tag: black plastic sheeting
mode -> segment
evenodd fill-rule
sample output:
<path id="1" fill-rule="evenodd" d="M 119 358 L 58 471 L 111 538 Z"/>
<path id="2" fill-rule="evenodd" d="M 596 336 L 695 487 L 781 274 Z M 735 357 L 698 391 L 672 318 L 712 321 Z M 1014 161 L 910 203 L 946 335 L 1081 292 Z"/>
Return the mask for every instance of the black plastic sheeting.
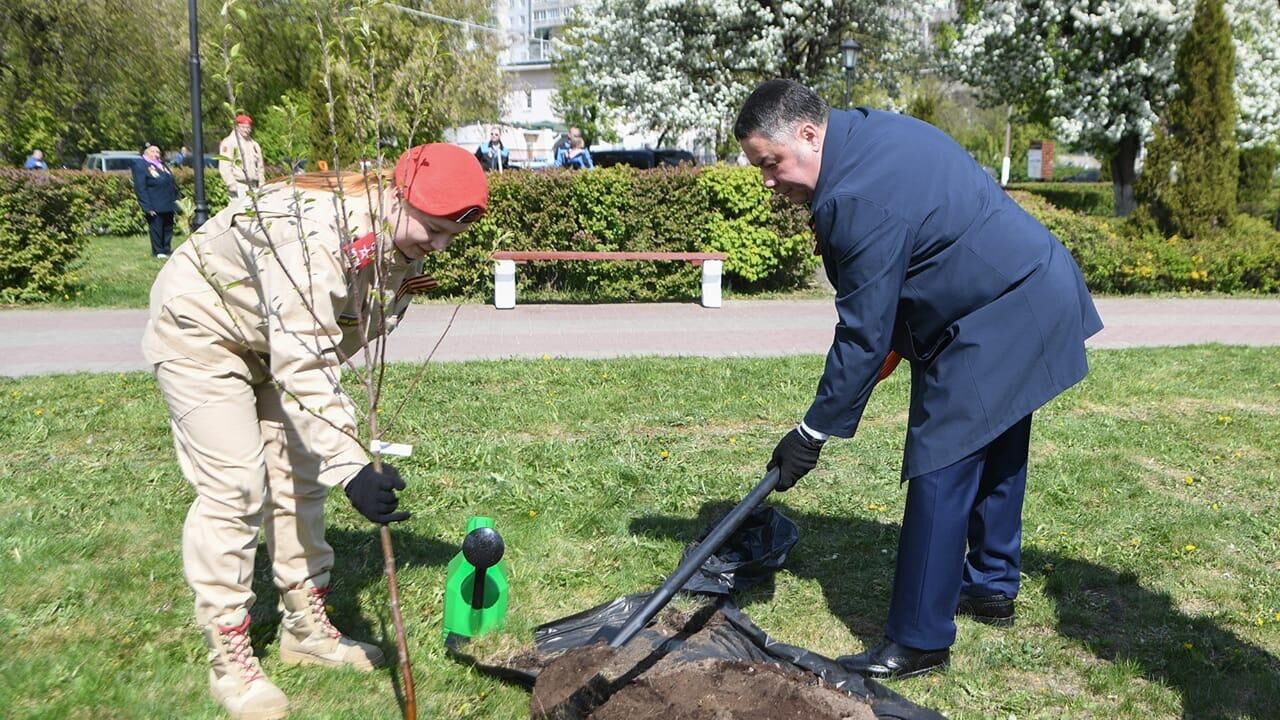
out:
<path id="1" fill-rule="evenodd" d="M 713 659 L 791 666 L 818 675 L 826 684 L 869 703 L 878 720 L 946 720 L 941 714 L 914 704 L 878 682 L 848 671 L 831 659 L 806 649 L 778 642 L 751 621 L 732 599 L 732 592 L 763 582 L 780 568 L 800 535 L 796 525 L 772 507 L 757 508 L 741 526 L 683 587 L 683 591 L 711 597 L 708 609 L 720 610 L 729 623 L 706 626 L 705 630 L 674 640 L 651 626 L 641 630 L 632 641 L 664 645 L 664 656 L 680 662 Z M 534 631 L 534 648 L 539 656 L 554 657 L 565 651 L 590 645 L 606 630 L 619 628 L 650 598 L 651 592 L 627 596 L 541 625 Z M 474 666 L 482 672 L 532 688 L 537 679 L 537 669 L 487 664 L 468 655 L 456 637 L 446 643 L 454 659 Z M 709 534 L 710 527 L 699 536 L 699 540 Z M 697 540 L 685 552 L 696 546 Z"/>

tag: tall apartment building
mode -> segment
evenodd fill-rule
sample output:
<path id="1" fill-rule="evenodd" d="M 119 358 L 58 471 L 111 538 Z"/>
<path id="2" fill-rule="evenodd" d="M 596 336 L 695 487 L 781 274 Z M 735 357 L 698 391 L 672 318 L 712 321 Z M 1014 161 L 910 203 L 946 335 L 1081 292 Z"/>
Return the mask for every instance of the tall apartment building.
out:
<path id="1" fill-rule="evenodd" d="M 555 83 L 550 60 L 551 40 L 565 23 L 577 0 L 495 0 L 495 15 L 501 27 L 509 33 L 511 45 L 500 58 L 501 68 L 510 81 L 511 87 L 501 120 L 508 124 L 528 127 L 541 124 L 558 123 L 560 119 L 552 107 Z"/>

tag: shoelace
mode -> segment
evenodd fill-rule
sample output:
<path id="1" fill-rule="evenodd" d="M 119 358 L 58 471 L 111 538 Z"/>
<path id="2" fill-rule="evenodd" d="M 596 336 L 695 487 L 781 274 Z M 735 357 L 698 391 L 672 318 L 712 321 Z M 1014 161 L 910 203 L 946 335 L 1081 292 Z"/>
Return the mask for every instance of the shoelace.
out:
<path id="1" fill-rule="evenodd" d="M 313 614 L 326 633 L 333 638 L 341 638 L 341 633 L 332 624 L 327 615 L 326 603 L 331 588 L 327 586 L 322 588 L 318 587 L 310 587 L 309 601 Z"/>
<path id="2" fill-rule="evenodd" d="M 243 680 L 247 685 L 263 677 L 258 666 L 252 662 L 252 648 L 248 632 L 250 618 L 247 614 L 240 626 L 232 627 L 218 627 L 219 632 L 223 635 L 229 648 L 233 660 L 240 666 Z"/>

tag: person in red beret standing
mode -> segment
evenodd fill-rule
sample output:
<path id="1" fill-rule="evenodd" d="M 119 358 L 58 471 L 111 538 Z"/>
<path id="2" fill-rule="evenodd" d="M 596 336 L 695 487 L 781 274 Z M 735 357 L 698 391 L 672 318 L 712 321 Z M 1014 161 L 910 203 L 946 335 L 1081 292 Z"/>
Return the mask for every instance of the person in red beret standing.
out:
<path id="1" fill-rule="evenodd" d="M 168 406 L 179 466 L 196 493 L 183 529 L 183 571 L 195 597 L 195 614 L 208 648 L 210 692 L 233 718 L 282 718 L 289 708 L 285 695 L 268 679 L 254 654 L 249 633 L 254 561 L 260 531 L 264 531 L 282 613 L 279 631 L 280 661 L 370 670 L 384 661 L 379 647 L 347 638 L 329 621 L 326 605 L 335 553 L 325 539 L 323 508 L 330 489 L 340 485 L 356 510 L 376 524 L 406 520 L 396 493 L 406 485 L 393 466 L 374 467 L 359 437 L 352 400 L 340 385 L 342 365 L 373 339 L 392 330 L 406 310 L 412 293 L 435 286 L 421 270 L 424 255 L 443 250 L 485 212 L 489 198 L 485 174 L 473 154 L 453 145 L 433 144 L 414 147 L 400 157 L 391 176 L 311 173 L 263 186 L 255 212 L 239 203 L 225 208 L 175 251 L 154 282 L 143 348 Z"/>
<path id="2" fill-rule="evenodd" d="M 240 114 L 235 117 L 236 127 L 219 145 L 219 173 L 226 185 L 231 203 L 247 196 L 248 190 L 263 184 L 265 172 L 262 150 L 259 144 L 251 138 L 253 120 L 248 114 Z"/>

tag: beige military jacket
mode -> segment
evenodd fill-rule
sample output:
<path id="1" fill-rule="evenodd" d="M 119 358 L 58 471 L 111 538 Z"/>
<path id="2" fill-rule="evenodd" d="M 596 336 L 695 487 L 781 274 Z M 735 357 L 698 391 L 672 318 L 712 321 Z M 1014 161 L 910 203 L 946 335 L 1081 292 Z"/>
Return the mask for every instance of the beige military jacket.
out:
<path id="1" fill-rule="evenodd" d="M 340 386 L 340 372 L 347 358 L 363 361 L 362 348 L 373 338 L 390 333 L 409 304 L 413 289 L 422 284 L 421 260 L 409 261 L 384 237 L 380 252 L 373 233 L 376 223 L 365 200 L 347 197 L 345 229 L 335 206 L 335 194 L 321 191 L 298 191 L 281 182 L 264 187 L 256 218 L 248 201 L 233 202 L 174 252 L 158 275 L 151 290 L 150 317 L 143 336 L 143 355 L 153 364 L 184 357 L 230 373 L 261 367 L 252 374 L 277 381 L 291 422 L 313 454 L 321 458 L 320 483 L 329 486 L 346 483 L 369 459 L 359 442 L 353 402 Z"/>
<path id="2" fill-rule="evenodd" d="M 234 130 L 220 142 L 219 154 L 223 159 L 219 162 L 218 170 L 232 198 L 245 197 L 250 186 L 257 187 L 263 183 L 265 172 L 262 151 L 260 145 L 250 138 L 238 138 L 238 133 Z"/>

